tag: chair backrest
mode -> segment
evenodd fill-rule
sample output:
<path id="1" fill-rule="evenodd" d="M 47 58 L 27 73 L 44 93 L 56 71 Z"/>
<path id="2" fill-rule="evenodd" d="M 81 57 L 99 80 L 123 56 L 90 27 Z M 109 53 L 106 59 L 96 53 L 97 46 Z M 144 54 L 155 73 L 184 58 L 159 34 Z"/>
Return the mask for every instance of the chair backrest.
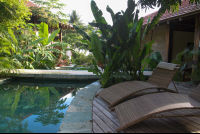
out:
<path id="1" fill-rule="evenodd" d="M 189 96 L 191 98 L 199 102 L 200 102 L 200 83 L 195 89 Z"/>
<path id="2" fill-rule="evenodd" d="M 172 71 L 173 70 L 169 70 L 160 68 L 157 67 L 153 72 L 151 76 L 149 78 L 147 82 L 151 84 L 159 86 L 165 88 L 167 88 L 172 80 L 173 80 L 173 78 L 178 70 L 178 68 L 176 68 Z M 179 67 L 179 65 L 176 66 Z"/>

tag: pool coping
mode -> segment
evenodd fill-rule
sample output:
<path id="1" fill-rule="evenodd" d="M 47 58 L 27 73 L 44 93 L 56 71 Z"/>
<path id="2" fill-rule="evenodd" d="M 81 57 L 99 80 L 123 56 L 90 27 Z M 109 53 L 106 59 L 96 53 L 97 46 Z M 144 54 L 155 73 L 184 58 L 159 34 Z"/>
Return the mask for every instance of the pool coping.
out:
<path id="1" fill-rule="evenodd" d="M 57 133 L 92 133 L 92 113 L 93 113 L 92 109 L 93 103 L 93 99 L 96 93 L 101 87 L 101 85 L 99 81 L 97 81 L 85 87 L 80 91 L 78 93 L 74 98 L 68 108 L 66 112 L 62 121 L 62 123 L 60 126 L 59 132 Z"/>
<path id="2" fill-rule="evenodd" d="M 43 79 L 48 78 L 58 79 L 75 80 L 96 80 L 100 78 L 95 74 L 94 74 L 91 72 L 80 70 L 82 71 L 72 70 L 46 70 L 34 69 L 36 70 L 28 69 L 18 69 L 17 71 L 19 72 L 15 73 L 17 72 L 12 72 L 11 76 L 14 77 L 21 77 L 38 78 L 45 78 Z"/>

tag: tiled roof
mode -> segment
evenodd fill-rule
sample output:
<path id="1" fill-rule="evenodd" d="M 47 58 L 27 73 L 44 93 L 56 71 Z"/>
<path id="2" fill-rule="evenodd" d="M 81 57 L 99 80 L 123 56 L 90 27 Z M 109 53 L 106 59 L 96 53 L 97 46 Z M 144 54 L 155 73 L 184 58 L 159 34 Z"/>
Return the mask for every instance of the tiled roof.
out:
<path id="1" fill-rule="evenodd" d="M 27 7 L 35 6 L 36 7 L 40 7 L 38 6 L 32 2 L 30 1 L 29 0 L 26 4 Z"/>
<path id="2" fill-rule="evenodd" d="M 26 4 L 27 7 L 31 7 L 34 6 L 39 8 L 39 6 L 38 6 L 32 2 L 30 1 L 29 0 Z M 74 29 L 72 25 L 68 23 L 64 25 L 71 27 L 70 28 Z M 62 24 L 61 22 L 60 24 Z"/>
<path id="3" fill-rule="evenodd" d="M 191 13 L 196 11 L 200 11 L 200 4 L 196 5 L 197 4 L 189 4 L 189 1 L 191 0 L 183 0 L 182 3 L 182 4 L 179 8 L 178 14 L 177 12 L 173 13 L 166 11 L 160 19 L 160 21 L 163 21 L 171 18 L 180 16 L 188 14 L 192 14 Z M 147 15 L 143 17 L 144 19 L 143 25 L 147 24 L 148 17 L 152 18 L 151 19 L 151 21 L 156 14 L 157 16 L 158 11 L 156 12 L 155 12 L 151 14 Z"/>

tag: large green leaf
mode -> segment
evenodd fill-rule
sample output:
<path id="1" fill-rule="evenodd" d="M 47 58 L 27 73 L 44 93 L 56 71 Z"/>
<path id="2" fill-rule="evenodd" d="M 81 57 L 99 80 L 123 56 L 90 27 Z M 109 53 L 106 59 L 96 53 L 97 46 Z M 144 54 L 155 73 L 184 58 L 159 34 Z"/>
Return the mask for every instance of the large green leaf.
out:
<path id="1" fill-rule="evenodd" d="M 128 7 L 125 12 L 124 15 L 124 16 L 128 17 L 126 18 L 128 23 L 133 21 L 134 14 L 133 13 L 135 9 L 135 5 L 136 7 L 135 2 L 136 1 L 130 0 L 128 0 Z"/>
<path id="2" fill-rule="evenodd" d="M 91 38 L 91 47 L 93 54 L 97 61 L 99 61 L 99 60 L 103 63 L 104 63 L 104 59 L 103 55 L 101 51 L 102 51 L 102 45 L 98 37 L 95 33 L 92 33 Z"/>
<path id="3" fill-rule="evenodd" d="M 48 29 L 48 25 L 46 23 L 42 22 L 41 21 L 39 28 L 39 37 L 41 38 L 45 38 L 46 36 L 46 39 L 42 40 L 41 43 L 42 45 L 46 45 L 46 43 L 48 39 L 49 34 Z"/>
<path id="4" fill-rule="evenodd" d="M 155 59 L 158 63 L 163 61 L 162 57 L 160 53 L 161 52 L 154 52 L 150 57 L 151 59 Z"/>
<path id="5" fill-rule="evenodd" d="M 50 44 L 55 38 L 58 34 L 60 31 L 60 29 L 58 29 L 54 31 L 49 37 L 47 43 L 46 41 L 46 45 Z"/>
<path id="6" fill-rule="evenodd" d="M 91 41 L 91 40 L 90 36 L 81 29 L 75 25 L 73 25 L 73 28 L 75 28 L 76 32 L 80 34 L 84 37 L 90 41 Z"/>
<path id="7" fill-rule="evenodd" d="M 111 26 L 107 24 L 99 23 L 89 23 L 90 25 L 95 27 L 107 29 L 106 30 L 112 31 L 113 30 Z"/>
<path id="8" fill-rule="evenodd" d="M 124 16 L 121 16 L 119 20 L 117 22 L 117 29 L 116 29 L 120 39 L 123 41 L 123 47 L 127 41 L 129 37 L 129 31 L 126 19 Z"/>
<path id="9" fill-rule="evenodd" d="M 148 64 L 150 68 L 155 69 L 157 67 L 158 63 L 163 61 L 162 57 L 160 53 L 161 52 L 157 52 L 153 53 L 150 57 L 150 60 Z"/>
<path id="10" fill-rule="evenodd" d="M 114 13 L 112 9 L 108 6 L 107 6 L 106 10 L 110 13 L 112 18 L 113 23 L 113 25 L 115 20 L 114 19 Z"/>
<path id="11" fill-rule="evenodd" d="M 47 37 L 43 37 L 45 38 L 41 38 L 30 43 L 26 46 L 25 45 L 25 49 L 30 46 L 34 46 L 35 44 L 39 44 L 37 43 L 44 41 L 42 40 L 46 40 Z"/>
<path id="12" fill-rule="evenodd" d="M 147 47 L 145 45 L 143 49 L 141 52 L 139 60 L 139 63 L 141 63 L 143 59 L 144 59 L 146 55 L 146 51 Z"/>
<path id="13" fill-rule="evenodd" d="M 99 9 L 96 4 L 94 0 L 92 0 L 91 3 L 91 9 L 93 13 L 93 17 L 94 16 L 97 23 L 99 23 L 108 24 L 105 19 L 102 15 L 103 15 L 102 11 L 100 10 Z M 104 36 L 107 36 L 108 34 L 108 33 L 105 29 L 101 28 L 100 29 L 101 31 Z"/>

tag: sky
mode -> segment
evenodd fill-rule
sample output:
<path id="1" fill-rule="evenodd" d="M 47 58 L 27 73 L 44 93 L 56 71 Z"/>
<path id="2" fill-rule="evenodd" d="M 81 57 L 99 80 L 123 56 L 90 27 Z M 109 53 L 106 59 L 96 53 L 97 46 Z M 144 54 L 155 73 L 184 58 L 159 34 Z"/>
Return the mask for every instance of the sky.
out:
<path id="1" fill-rule="evenodd" d="M 90 5 L 91 1 L 92 0 L 60 0 L 60 3 L 66 4 L 66 6 L 63 11 L 65 14 L 69 14 L 73 11 L 71 10 L 76 10 L 77 12 L 81 17 L 82 22 L 86 24 L 86 25 L 94 20 L 95 20 L 92 13 Z M 107 4 L 112 9 L 114 13 L 116 13 L 122 10 L 125 11 L 127 7 L 127 0 L 95 0 L 96 3 L 99 9 L 103 12 L 103 16 L 109 24 L 112 24 L 112 20 L 109 12 L 106 11 Z M 144 16 L 152 13 L 158 10 L 158 8 L 154 9 L 148 10 L 145 12 L 145 10 L 140 11 L 139 17 L 143 17 Z M 137 3 L 138 0 L 136 0 Z"/>

